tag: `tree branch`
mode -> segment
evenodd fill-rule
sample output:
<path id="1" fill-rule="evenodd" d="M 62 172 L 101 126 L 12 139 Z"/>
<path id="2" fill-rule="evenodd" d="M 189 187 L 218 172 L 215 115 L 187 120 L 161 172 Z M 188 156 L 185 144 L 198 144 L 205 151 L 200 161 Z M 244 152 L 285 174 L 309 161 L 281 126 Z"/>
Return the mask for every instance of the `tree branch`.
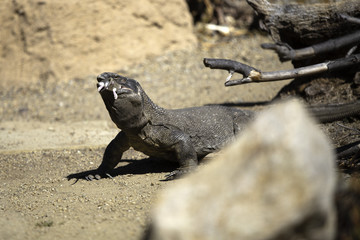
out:
<path id="1" fill-rule="evenodd" d="M 317 4 L 303 4 L 287 3 L 290 1 L 281 1 L 283 4 L 270 3 L 270 0 L 247 0 L 250 6 L 257 12 L 262 25 L 271 35 L 275 42 L 285 42 L 290 45 L 295 49 L 306 47 L 315 44 L 360 30 L 360 25 L 354 23 L 347 19 L 339 16 L 344 13 L 350 16 L 356 17 L 360 17 L 360 7 L 359 0 L 336 1 L 332 3 L 328 3 L 329 1 L 322 1 Z"/>
<path id="2" fill-rule="evenodd" d="M 229 77 L 226 79 L 225 86 L 229 86 L 238 85 L 246 83 L 259 82 L 263 82 L 276 81 L 312 75 L 336 70 L 352 66 L 360 65 L 360 54 L 356 54 L 348 57 L 334 60 L 323 63 L 308 66 L 289 70 L 276 71 L 270 72 L 263 72 L 255 68 L 239 62 L 231 60 L 224 59 L 220 59 L 204 58 L 204 65 L 209 68 L 214 69 L 228 70 L 230 73 Z M 243 75 L 242 79 L 231 80 L 232 74 L 235 72 L 239 73 Z"/>
<path id="3" fill-rule="evenodd" d="M 309 58 L 316 57 L 325 53 L 333 51 L 338 51 L 339 49 L 359 44 L 360 40 L 360 31 L 356 31 L 356 32 L 340 37 L 333 39 L 317 44 L 304 48 L 296 50 L 292 48 L 287 44 L 279 43 L 275 44 L 271 43 L 267 43 L 260 45 L 264 49 L 269 49 L 273 50 L 278 54 L 279 58 L 282 62 L 292 60 L 300 60 Z M 359 20 L 358 18 L 353 18 Z"/>
<path id="4" fill-rule="evenodd" d="M 359 24 L 360 24 L 360 19 L 355 17 L 350 16 L 346 14 L 340 14 L 340 17 L 352 23 Z"/>

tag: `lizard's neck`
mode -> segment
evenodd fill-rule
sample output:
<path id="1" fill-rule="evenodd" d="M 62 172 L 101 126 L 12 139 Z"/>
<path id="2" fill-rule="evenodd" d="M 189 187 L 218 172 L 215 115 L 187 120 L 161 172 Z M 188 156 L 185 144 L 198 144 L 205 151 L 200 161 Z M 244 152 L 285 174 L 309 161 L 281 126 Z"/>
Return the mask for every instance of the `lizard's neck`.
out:
<path id="1" fill-rule="evenodd" d="M 120 111 L 121 113 L 126 112 L 128 114 L 113 114 L 113 120 L 120 129 L 129 134 L 136 134 L 140 132 L 142 128 L 149 124 L 154 124 L 161 123 L 166 116 L 166 109 L 162 108 L 154 103 L 148 96 L 143 89 L 138 89 L 140 90 L 141 100 L 135 108 L 134 104 L 132 107 L 133 109 L 129 111 Z M 120 105 L 116 108 L 120 109 Z"/>
<path id="2" fill-rule="evenodd" d="M 160 118 L 166 114 L 167 110 L 159 106 L 152 101 L 145 92 L 141 89 L 141 94 L 143 102 L 143 113 L 145 118 L 147 118 L 148 122 L 151 122 L 159 120 L 159 118 Z"/>
<path id="3" fill-rule="evenodd" d="M 153 102 L 139 85 L 139 96 L 129 97 L 125 99 L 120 99 L 114 100 L 112 93 L 108 92 L 103 93 L 102 96 L 112 119 L 115 124 L 122 130 L 131 134 L 135 134 L 148 124 L 155 124 L 162 123 L 167 117 L 167 110 L 160 107 Z"/>

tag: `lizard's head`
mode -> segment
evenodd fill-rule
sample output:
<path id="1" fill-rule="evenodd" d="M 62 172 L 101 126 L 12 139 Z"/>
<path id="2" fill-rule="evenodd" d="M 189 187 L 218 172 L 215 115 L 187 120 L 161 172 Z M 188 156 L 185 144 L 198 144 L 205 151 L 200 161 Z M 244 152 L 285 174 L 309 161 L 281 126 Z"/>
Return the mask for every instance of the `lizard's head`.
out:
<path id="1" fill-rule="evenodd" d="M 101 95 L 108 92 L 112 92 L 113 97 L 116 101 L 119 98 L 125 98 L 130 96 L 134 94 L 139 96 L 139 83 L 135 80 L 124 77 L 115 73 L 105 72 L 97 76 L 97 82 L 98 80 L 97 86 L 98 90 Z"/>
<path id="2" fill-rule="evenodd" d="M 137 119 L 141 118 L 143 109 L 143 102 L 141 93 L 142 91 L 140 84 L 135 80 L 124 77 L 115 73 L 105 72 L 97 76 L 97 88 L 99 92 L 102 97 L 108 111 L 113 121 L 117 124 L 119 128 L 125 128 L 124 124 L 128 125 L 128 124 L 132 123 L 136 124 Z"/>

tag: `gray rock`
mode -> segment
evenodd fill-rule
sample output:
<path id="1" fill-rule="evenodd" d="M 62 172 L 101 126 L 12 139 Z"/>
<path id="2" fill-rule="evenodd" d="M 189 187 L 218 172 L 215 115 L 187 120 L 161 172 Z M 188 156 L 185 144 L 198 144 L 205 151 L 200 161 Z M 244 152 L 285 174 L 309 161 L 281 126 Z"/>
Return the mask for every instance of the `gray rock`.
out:
<path id="1" fill-rule="evenodd" d="M 158 203 L 154 209 L 150 234 L 151 239 L 238 239 L 246 240 L 265 239 L 333 239 L 335 234 L 335 228 L 334 191 L 336 180 L 334 165 L 334 155 L 327 139 L 297 101 L 292 101 L 285 104 L 281 104 L 261 113 L 242 135 L 222 152 L 219 157 L 204 165 L 195 173 L 176 182 L 159 196 Z"/>

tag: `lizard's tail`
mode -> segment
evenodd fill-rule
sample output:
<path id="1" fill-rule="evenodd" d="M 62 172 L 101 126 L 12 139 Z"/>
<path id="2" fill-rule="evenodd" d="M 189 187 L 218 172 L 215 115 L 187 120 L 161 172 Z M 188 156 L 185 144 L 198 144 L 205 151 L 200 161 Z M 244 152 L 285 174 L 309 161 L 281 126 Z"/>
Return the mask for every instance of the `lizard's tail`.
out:
<path id="1" fill-rule="evenodd" d="M 360 100 L 355 101 L 357 102 L 342 104 L 332 104 L 312 106 L 309 106 L 308 109 L 312 115 L 322 123 L 336 121 L 346 117 L 360 115 Z"/>

